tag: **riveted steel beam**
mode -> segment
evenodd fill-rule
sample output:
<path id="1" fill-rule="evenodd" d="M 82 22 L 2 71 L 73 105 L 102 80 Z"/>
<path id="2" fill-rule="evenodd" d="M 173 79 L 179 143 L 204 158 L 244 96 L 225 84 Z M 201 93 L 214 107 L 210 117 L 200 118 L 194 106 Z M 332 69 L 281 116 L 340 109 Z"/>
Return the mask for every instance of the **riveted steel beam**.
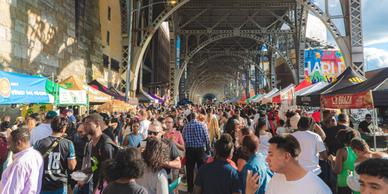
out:
<path id="1" fill-rule="evenodd" d="M 216 41 L 227 38 L 237 37 L 248 38 L 256 41 L 265 43 L 265 44 L 274 49 L 277 50 L 277 47 L 267 40 L 263 38 L 253 34 L 238 34 L 232 33 L 234 34 L 223 34 L 211 37 L 211 38 L 204 42 L 199 45 L 188 54 L 185 59 L 182 65 L 182 68 L 178 70 L 176 74 L 179 81 L 182 76 L 183 72 L 183 70 L 187 65 L 188 63 L 193 57 L 195 55 L 202 49 L 208 45 Z M 294 82 L 297 82 L 297 78 L 294 66 L 288 57 L 284 55 L 280 52 L 278 52 L 278 55 L 284 59 L 290 69 L 294 79 Z"/>
<path id="2" fill-rule="evenodd" d="M 232 33 L 235 31 L 233 30 L 202 30 L 200 29 L 196 30 L 192 30 L 186 29 L 188 30 L 177 30 L 178 34 L 201 34 L 206 35 L 213 34 L 211 35 L 224 34 Z M 253 30 L 239 29 L 240 33 L 244 33 L 261 34 L 291 34 L 295 32 L 292 30 L 276 30 L 278 29 L 269 30 L 251 29 Z"/>

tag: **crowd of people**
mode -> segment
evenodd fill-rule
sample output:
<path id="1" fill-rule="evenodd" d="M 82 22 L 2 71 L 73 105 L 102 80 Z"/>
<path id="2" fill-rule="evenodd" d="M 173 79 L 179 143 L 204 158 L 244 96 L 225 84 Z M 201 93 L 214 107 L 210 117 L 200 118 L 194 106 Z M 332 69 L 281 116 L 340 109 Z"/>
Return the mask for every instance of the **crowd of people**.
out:
<path id="1" fill-rule="evenodd" d="M 49 110 L 43 117 L 37 113 L 28 114 L 23 122 L 11 123 L 11 116 L 2 117 L 0 128 L 0 167 L 1 173 L 0 194 L 64 194 L 68 193 L 81 194 L 162 194 L 179 193 L 178 185 L 186 185 L 187 193 L 202 194 L 302 194 L 348 194 L 352 193 L 371 194 L 388 194 L 388 153 L 372 151 L 361 135 L 368 133 L 369 117 L 356 129 L 351 125 L 348 115 L 327 110 L 322 111 L 322 121 L 304 111 L 297 110 L 281 113 L 279 107 L 249 104 L 249 105 L 215 104 L 211 105 L 160 106 L 138 107 L 134 111 L 123 113 L 101 113 L 93 111 L 88 114 L 75 116 L 71 108 L 62 114 Z"/>

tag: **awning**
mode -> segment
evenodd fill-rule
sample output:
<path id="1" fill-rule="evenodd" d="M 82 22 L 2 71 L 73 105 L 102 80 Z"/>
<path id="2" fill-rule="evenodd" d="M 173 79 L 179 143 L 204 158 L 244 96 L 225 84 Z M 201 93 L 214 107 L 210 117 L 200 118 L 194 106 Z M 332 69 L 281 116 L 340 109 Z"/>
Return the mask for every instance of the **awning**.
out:
<path id="1" fill-rule="evenodd" d="M 329 93 L 335 91 L 354 85 L 355 85 L 364 81 L 366 79 L 356 72 L 350 67 L 349 67 L 340 75 L 339 75 L 337 79 L 333 82 L 320 90 L 301 96 L 298 96 L 297 103 L 299 105 L 304 105 L 314 107 L 320 107 L 320 98 L 321 94 Z"/>
<path id="2" fill-rule="evenodd" d="M 268 103 L 270 102 L 278 104 L 283 103 L 281 104 L 286 104 L 289 106 L 291 106 L 293 104 L 294 94 L 294 89 L 295 85 L 294 84 L 290 84 L 290 85 L 278 92 L 274 95 L 268 98 L 263 99 L 263 103 Z"/>
<path id="3" fill-rule="evenodd" d="M 306 80 L 303 81 L 296 86 L 295 87 L 295 92 L 299 91 L 312 85 L 311 83 Z"/>
<path id="4" fill-rule="evenodd" d="M 327 93 L 321 96 L 322 107 L 333 108 L 345 108 L 349 109 L 354 108 L 363 108 L 384 107 L 388 106 L 388 96 L 387 98 L 388 90 L 388 68 L 383 68 L 376 76 L 361 83 L 344 88 L 343 89 Z"/>
<path id="5" fill-rule="evenodd" d="M 164 103 L 164 99 L 160 97 L 155 94 L 148 93 L 151 97 L 159 103 L 162 104 Z"/>
<path id="6" fill-rule="evenodd" d="M 88 85 L 106 94 L 111 96 L 115 99 L 123 101 L 125 101 L 125 97 L 118 92 L 118 91 L 113 88 L 109 88 L 100 83 L 96 80 L 92 80 Z"/>
<path id="7" fill-rule="evenodd" d="M 249 103 L 256 99 L 257 99 L 261 96 L 263 95 L 261 94 L 256 94 L 256 95 L 251 97 L 247 99 L 246 100 L 247 103 Z"/>
<path id="8" fill-rule="evenodd" d="M 106 94 L 92 87 L 86 85 L 85 88 L 87 90 L 88 94 L 88 99 L 90 103 L 103 103 L 108 102 L 112 100 L 112 96 Z"/>
<path id="9" fill-rule="evenodd" d="M 260 102 L 262 99 L 267 98 L 273 95 L 279 91 L 277 88 L 272 89 L 270 92 L 266 93 L 268 94 L 263 94 L 260 96 L 251 100 L 251 102 Z"/>
<path id="10" fill-rule="evenodd" d="M 9 72 L 0 71 L 0 104 L 29 104 L 33 103 L 40 104 L 46 104 L 54 102 L 54 97 L 48 93 L 45 88 L 46 82 L 48 80 L 46 77 L 34 76 Z"/>
<path id="11" fill-rule="evenodd" d="M 84 90 L 84 83 L 83 85 L 82 81 L 77 78 L 73 76 L 70 76 L 64 80 L 60 82 L 60 85 L 66 89 L 73 90 Z"/>
<path id="12" fill-rule="evenodd" d="M 107 112 L 111 113 L 116 112 L 127 112 L 132 110 L 136 107 L 134 106 L 129 104 L 123 101 L 113 99 L 113 100 L 103 104 L 98 107 L 97 110 L 101 112 Z"/>

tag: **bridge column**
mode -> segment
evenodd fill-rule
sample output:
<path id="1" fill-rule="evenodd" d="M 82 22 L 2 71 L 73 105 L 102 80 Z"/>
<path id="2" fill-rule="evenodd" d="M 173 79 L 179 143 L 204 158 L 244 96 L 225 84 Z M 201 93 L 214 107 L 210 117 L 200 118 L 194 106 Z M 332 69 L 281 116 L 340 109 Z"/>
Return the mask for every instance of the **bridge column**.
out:
<path id="1" fill-rule="evenodd" d="M 350 19 L 348 20 L 350 29 L 349 30 L 350 34 L 351 52 L 352 65 L 355 70 L 362 75 L 365 75 L 364 61 L 363 42 L 362 24 L 361 5 L 361 0 L 350 0 L 349 7 L 348 6 L 349 12 L 349 17 Z"/>

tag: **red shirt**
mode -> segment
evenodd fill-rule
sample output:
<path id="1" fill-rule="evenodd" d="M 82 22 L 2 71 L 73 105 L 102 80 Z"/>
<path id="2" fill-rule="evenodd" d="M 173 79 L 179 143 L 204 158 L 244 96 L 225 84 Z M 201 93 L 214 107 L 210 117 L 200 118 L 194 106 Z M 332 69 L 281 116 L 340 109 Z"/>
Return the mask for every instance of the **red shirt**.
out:
<path id="1" fill-rule="evenodd" d="M 178 130 L 173 130 L 173 131 L 165 133 L 164 136 L 167 139 L 169 139 L 181 145 L 185 144 L 184 143 L 183 137 L 181 133 L 182 132 L 176 131 Z"/>

